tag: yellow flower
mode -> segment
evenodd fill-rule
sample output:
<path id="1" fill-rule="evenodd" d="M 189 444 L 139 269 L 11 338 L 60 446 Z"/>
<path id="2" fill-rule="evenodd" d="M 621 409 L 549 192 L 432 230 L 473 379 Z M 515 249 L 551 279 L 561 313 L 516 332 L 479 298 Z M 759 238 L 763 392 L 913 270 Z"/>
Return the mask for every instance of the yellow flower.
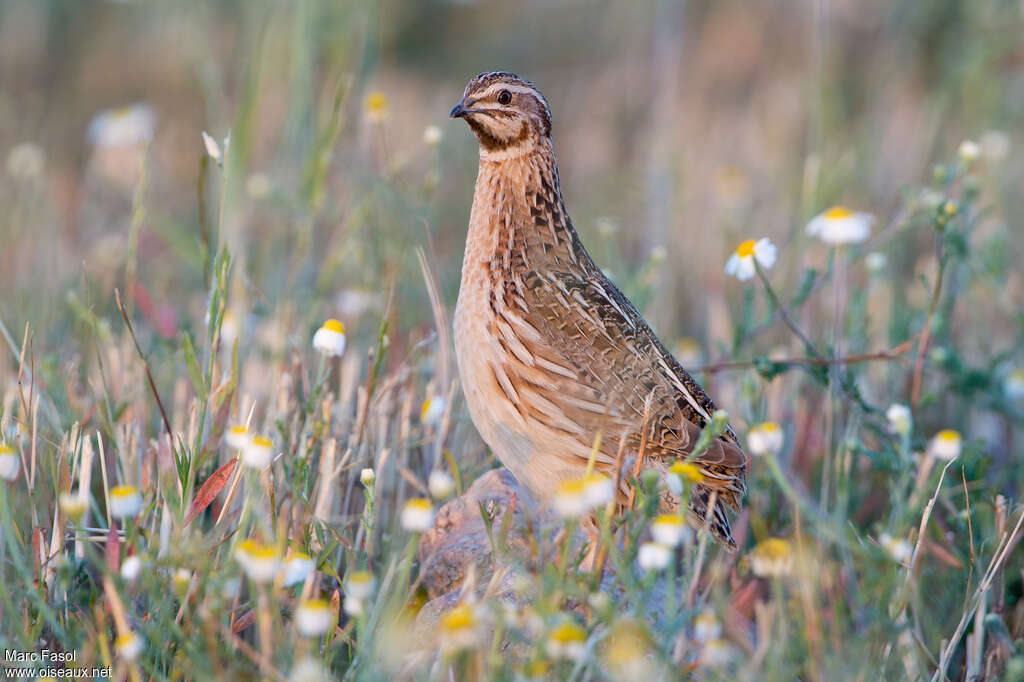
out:
<path id="1" fill-rule="evenodd" d="M 546 650 L 549 656 L 556 659 L 580 660 L 585 653 L 585 645 L 587 637 L 586 630 L 573 620 L 565 619 L 550 631 L 546 641 Z"/>
<path id="2" fill-rule="evenodd" d="M 672 494 L 679 496 L 688 485 L 692 483 L 701 483 L 704 479 L 704 475 L 698 465 L 681 460 L 678 460 L 669 467 L 666 478 L 666 484 Z"/>
<path id="3" fill-rule="evenodd" d="M 476 644 L 479 634 L 479 621 L 474 606 L 467 604 L 460 604 L 441 615 L 439 622 L 440 635 L 442 648 L 450 652 L 472 647 Z"/>
<path id="4" fill-rule="evenodd" d="M 757 544 L 749 557 L 750 567 L 754 574 L 761 577 L 778 577 L 789 574 L 792 569 L 794 561 L 791 543 L 783 538 L 769 538 Z"/>
<path id="5" fill-rule="evenodd" d="M 377 91 L 373 91 L 368 94 L 365 99 L 364 104 L 365 111 L 367 116 L 371 121 L 378 122 L 385 120 L 388 116 L 389 112 L 389 104 L 387 96 L 383 92 Z"/>
<path id="6" fill-rule="evenodd" d="M 331 318 L 325 321 L 323 325 L 317 331 L 314 335 L 312 343 L 316 350 L 329 357 L 335 357 L 339 356 L 344 352 L 346 345 L 345 327 L 339 320 Z"/>
<path id="7" fill-rule="evenodd" d="M 268 583 L 274 580 L 280 568 L 280 558 L 276 550 L 272 547 L 267 546 L 254 539 L 248 539 L 240 543 L 235 551 L 235 558 L 251 581 L 258 583 Z"/>
<path id="8" fill-rule="evenodd" d="M 959 209 L 957 203 L 951 200 L 947 200 L 943 206 L 943 212 L 946 216 L 951 217 L 957 214 Z"/>
<path id="9" fill-rule="evenodd" d="M 172 580 L 174 590 L 179 599 L 183 599 L 186 595 L 192 579 L 192 571 L 184 568 L 179 568 L 173 573 Z"/>
<path id="10" fill-rule="evenodd" d="M 140 636 L 132 631 L 118 636 L 115 641 L 115 649 L 118 655 L 123 658 L 130 661 L 135 661 L 144 649 L 144 643 Z"/>
<path id="11" fill-rule="evenodd" d="M 657 678 L 657 671 L 650 656 L 652 649 L 651 639 L 645 627 L 636 620 L 624 617 L 617 619 L 611 627 L 602 656 L 603 661 L 616 680 L 633 680 Z"/>

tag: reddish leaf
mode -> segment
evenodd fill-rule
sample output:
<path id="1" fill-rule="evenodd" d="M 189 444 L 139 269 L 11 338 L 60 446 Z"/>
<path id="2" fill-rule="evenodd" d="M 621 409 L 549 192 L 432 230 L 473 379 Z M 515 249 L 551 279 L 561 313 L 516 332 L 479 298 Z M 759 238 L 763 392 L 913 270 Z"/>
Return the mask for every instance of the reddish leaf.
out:
<path id="1" fill-rule="evenodd" d="M 33 529 L 32 538 L 33 562 L 36 573 L 41 570 L 44 558 L 43 551 L 43 544 L 44 540 L 41 528 L 36 525 Z"/>
<path id="2" fill-rule="evenodd" d="M 238 458 L 234 458 L 217 469 L 200 487 L 193 500 L 188 513 L 184 522 L 186 526 L 213 501 L 227 483 L 233 470 L 237 464 Z"/>
<path id="3" fill-rule="evenodd" d="M 234 622 L 231 627 L 232 633 L 237 635 L 244 631 L 254 623 L 256 619 L 256 614 L 255 610 L 249 610 L 239 616 Z"/>
<path id="4" fill-rule="evenodd" d="M 106 560 L 110 571 L 115 574 L 119 572 L 120 556 L 120 537 L 116 527 L 111 527 L 108 532 L 105 550 Z"/>

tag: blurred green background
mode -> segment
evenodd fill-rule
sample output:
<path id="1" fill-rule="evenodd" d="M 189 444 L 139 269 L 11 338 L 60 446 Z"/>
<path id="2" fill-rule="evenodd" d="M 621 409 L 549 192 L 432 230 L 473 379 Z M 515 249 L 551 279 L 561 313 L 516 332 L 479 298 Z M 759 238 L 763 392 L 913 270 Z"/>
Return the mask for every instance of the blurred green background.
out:
<path id="1" fill-rule="evenodd" d="M 963 138 L 981 139 L 988 159 L 979 174 L 991 199 L 978 239 L 994 273 L 981 295 L 993 303 L 984 335 L 972 335 L 966 349 L 979 355 L 1018 344 L 1014 315 L 1024 301 L 1020 269 L 1024 173 L 1019 147 L 1024 110 L 1024 3 L 1007 1 L 647 2 L 103 2 L 7 0 L 0 4 L 0 153 L 7 158 L 0 190 L 0 316 L 15 338 L 29 321 L 37 329 L 36 345 L 60 353 L 70 335 L 88 345 L 88 324 L 114 320 L 112 288 L 119 285 L 149 321 L 141 334 L 175 340 L 180 329 L 202 324 L 211 258 L 219 243 L 230 246 L 238 268 L 232 296 L 244 330 L 260 332 L 272 351 L 307 345 L 310 331 L 329 315 L 343 318 L 355 339 L 372 339 L 392 287 L 391 335 L 401 349 L 422 338 L 433 323 L 414 247 L 426 247 L 448 305 L 454 305 L 476 164 L 476 143 L 463 124 L 446 119 L 469 77 L 484 70 L 508 69 L 534 81 L 549 98 L 566 201 L 585 244 L 670 344 L 692 336 L 703 360 L 732 357 L 743 288 L 721 271 L 728 254 L 744 239 L 770 236 L 783 250 L 772 278 L 782 291 L 794 291 L 806 267 L 824 268 L 828 253 L 803 235 L 807 219 L 835 202 L 876 214 L 879 231 L 896 219 L 908 187 L 929 183 L 934 161 L 951 158 Z M 921 230 L 886 237 L 887 266 L 896 294 L 877 295 L 865 304 L 882 322 L 862 330 L 852 349 L 881 348 L 904 340 L 913 327 L 909 320 L 886 322 L 890 305 L 928 300 L 921 276 L 935 271 L 931 236 Z M 232 139 L 224 171 L 204 161 L 201 132 Z M 826 295 L 801 311 L 812 332 L 828 330 L 831 301 Z M 753 351 L 766 354 L 792 337 L 780 324 L 753 339 Z M 855 290 L 868 282 L 862 267 L 849 273 Z M 971 327 L 976 310 L 964 308 L 955 324 Z M 443 133 L 437 145 L 423 139 L 429 125 Z M 143 126 L 118 128 L 134 116 Z M 283 305 L 290 312 L 267 326 Z"/>

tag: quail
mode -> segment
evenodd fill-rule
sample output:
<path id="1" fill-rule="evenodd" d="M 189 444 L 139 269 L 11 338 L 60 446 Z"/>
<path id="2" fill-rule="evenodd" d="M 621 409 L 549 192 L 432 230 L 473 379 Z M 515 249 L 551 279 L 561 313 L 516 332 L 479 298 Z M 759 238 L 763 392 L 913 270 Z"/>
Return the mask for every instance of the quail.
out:
<path id="1" fill-rule="evenodd" d="M 486 444 L 521 483 L 542 499 L 550 500 L 561 483 L 584 476 L 596 441 L 600 444 L 592 466 L 611 477 L 621 465 L 620 452 L 640 469 L 654 468 L 664 477 L 671 464 L 690 455 L 700 433 L 716 409 L 710 398 L 668 351 L 636 309 L 592 261 L 571 222 L 561 192 L 553 142 L 550 111 L 544 96 L 528 81 L 508 72 L 487 72 L 472 78 L 450 116 L 465 120 L 479 142 L 479 163 L 454 322 L 454 335 L 459 372 L 471 418 Z M 692 461 L 700 470 L 699 482 L 692 483 L 687 519 L 691 525 L 708 528 L 715 539 L 728 548 L 736 548 L 725 507 L 739 511 L 744 493 L 747 457 L 728 426 L 709 448 Z M 617 496 L 622 503 L 630 497 L 626 476 L 620 475 Z M 660 504 L 671 509 L 673 496 L 665 494 Z"/>

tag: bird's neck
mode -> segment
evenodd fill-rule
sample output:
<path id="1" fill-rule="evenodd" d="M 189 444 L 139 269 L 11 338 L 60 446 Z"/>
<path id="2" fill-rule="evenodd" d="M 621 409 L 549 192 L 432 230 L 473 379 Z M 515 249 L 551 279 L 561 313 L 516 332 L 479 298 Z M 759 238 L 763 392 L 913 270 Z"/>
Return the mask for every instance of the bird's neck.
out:
<path id="1" fill-rule="evenodd" d="M 579 241 L 568 217 L 562 198 L 555 155 L 550 139 L 544 139 L 521 153 L 506 153 L 482 152 L 470 220 L 463 271 L 463 281 L 476 268 L 499 269 L 508 272 L 536 267 L 565 259 L 573 261 L 578 260 Z"/>

